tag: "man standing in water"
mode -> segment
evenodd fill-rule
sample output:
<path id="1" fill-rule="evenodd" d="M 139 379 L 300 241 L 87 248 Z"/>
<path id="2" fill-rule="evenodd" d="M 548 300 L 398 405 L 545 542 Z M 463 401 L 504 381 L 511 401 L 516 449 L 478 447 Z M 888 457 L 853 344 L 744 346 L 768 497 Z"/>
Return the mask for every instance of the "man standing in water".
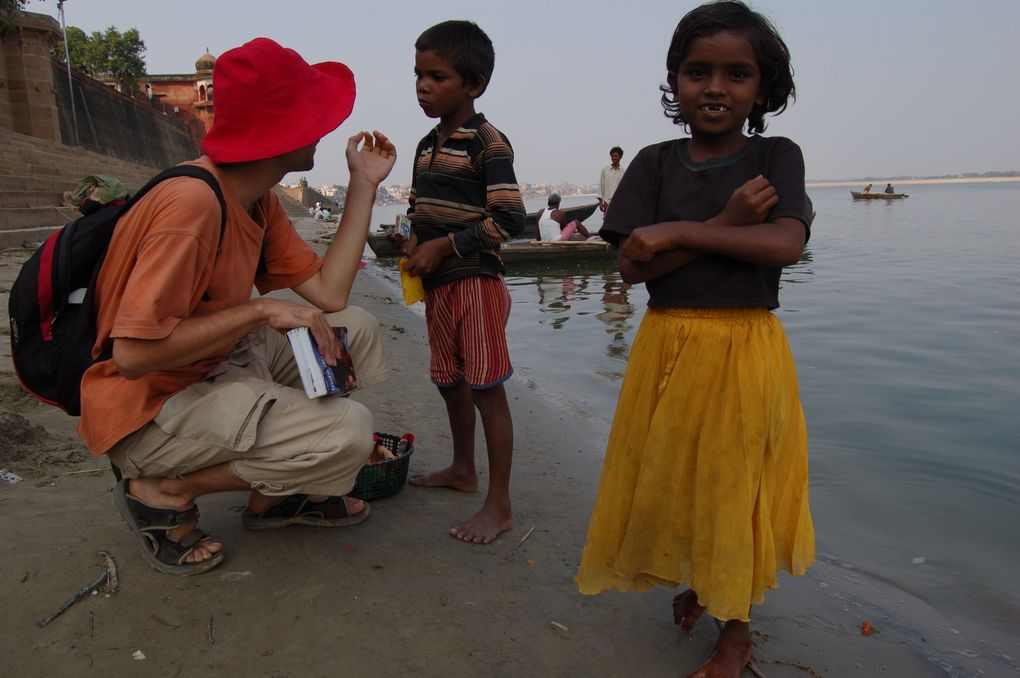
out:
<path id="1" fill-rule="evenodd" d="M 611 165 L 603 168 L 600 176 L 599 191 L 598 195 L 600 202 L 600 210 L 604 213 L 608 208 L 610 202 L 624 174 L 624 170 L 620 164 L 623 154 L 623 150 L 618 146 L 614 146 L 610 151 Z"/>

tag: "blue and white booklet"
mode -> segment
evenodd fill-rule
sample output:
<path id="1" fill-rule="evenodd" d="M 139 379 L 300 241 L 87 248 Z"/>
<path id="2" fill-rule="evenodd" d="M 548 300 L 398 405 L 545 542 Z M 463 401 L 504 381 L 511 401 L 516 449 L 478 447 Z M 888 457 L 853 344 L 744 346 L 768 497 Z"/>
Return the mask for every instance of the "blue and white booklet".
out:
<path id="1" fill-rule="evenodd" d="M 345 394 L 357 388 L 357 381 L 349 348 L 346 327 L 333 327 L 341 346 L 341 355 L 332 367 L 327 365 L 308 327 L 299 327 L 286 332 L 298 366 L 304 389 L 309 398 L 318 398 L 326 395 Z"/>

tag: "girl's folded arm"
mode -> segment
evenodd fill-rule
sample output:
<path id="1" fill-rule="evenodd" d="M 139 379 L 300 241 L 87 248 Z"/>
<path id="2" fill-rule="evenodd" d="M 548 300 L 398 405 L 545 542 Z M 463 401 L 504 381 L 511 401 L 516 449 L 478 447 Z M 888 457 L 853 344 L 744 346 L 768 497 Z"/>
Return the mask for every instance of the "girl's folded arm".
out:
<path id="1" fill-rule="evenodd" d="M 636 229 L 620 246 L 620 256 L 645 264 L 661 253 L 677 250 L 689 250 L 719 254 L 755 264 L 769 266 L 787 266 L 799 262 L 806 239 L 806 225 L 797 218 L 781 217 L 772 222 L 743 226 L 733 226 L 713 223 L 716 219 L 705 222 L 681 221 L 660 223 Z M 684 265 L 693 259 L 679 258 L 679 264 Z"/>
<path id="2" fill-rule="evenodd" d="M 801 220 L 790 217 L 780 217 L 771 222 L 747 226 L 729 227 L 696 222 L 679 222 L 674 230 L 673 247 L 724 255 L 754 264 L 768 266 L 787 266 L 795 264 L 800 260 L 806 241 L 806 226 Z"/>
<path id="3" fill-rule="evenodd" d="M 656 253 L 652 258 L 646 261 L 641 261 L 624 256 L 621 241 L 621 248 L 618 253 L 618 265 L 623 281 L 632 284 L 641 283 L 661 277 L 681 268 L 700 256 L 699 252 L 683 249 L 675 249 Z"/>

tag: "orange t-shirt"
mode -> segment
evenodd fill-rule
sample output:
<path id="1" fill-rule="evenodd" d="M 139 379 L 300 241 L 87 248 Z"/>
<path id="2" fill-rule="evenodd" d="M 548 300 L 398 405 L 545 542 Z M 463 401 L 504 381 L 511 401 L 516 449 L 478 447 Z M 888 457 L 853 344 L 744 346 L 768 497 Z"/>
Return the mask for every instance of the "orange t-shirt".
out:
<path id="1" fill-rule="evenodd" d="M 274 192 L 265 193 L 261 201 L 264 213 L 257 221 L 246 212 L 207 156 L 190 163 L 211 171 L 218 179 L 227 207 L 227 221 L 221 240 L 220 209 L 214 193 L 205 182 L 191 178 L 171 178 L 156 186 L 118 222 L 96 287 L 97 337 L 95 356 L 106 340 L 121 337 L 156 340 L 168 337 L 182 319 L 213 313 L 251 300 L 253 284 L 261 294 L 302 284 L 321 268 L 321 260 L 297 233 Z M 102 455 L 115 444 L 153 419 L 169 397 L 201 379 L 226 358 L 226 354 L 210 357 L 176 369 L 155 371 L 132 381 L 120 375 L 111 359 L 94 364 L 84 375 L 81 387 L 82 413 L 77 433 L 94 456 Z M 265 261 L 265 272 L 256 272 L 260 257 Z"/>

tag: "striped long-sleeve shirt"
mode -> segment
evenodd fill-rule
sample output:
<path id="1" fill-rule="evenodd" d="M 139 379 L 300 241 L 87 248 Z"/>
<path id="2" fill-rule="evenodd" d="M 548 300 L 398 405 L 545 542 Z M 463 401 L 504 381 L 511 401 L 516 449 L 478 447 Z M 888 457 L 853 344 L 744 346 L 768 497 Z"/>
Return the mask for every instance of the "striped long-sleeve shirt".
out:
<path id="1" fill-rule="evenodd" d="M 508 139 L 479 113 L 469 119 L 437 149 L 439 126 L 421 140 L 416 149 L 408 212 L 420 244 L 452 233 L 456 255 L 446 258 L 434 272 L 424 277 L 423 283 L 428 289 L 461 278 L 479 275 L 497 276 L 505 271 L 498 253 L 503 242 L 524 231 L 525 210 L 513 168 L 513 151 Z"/>

